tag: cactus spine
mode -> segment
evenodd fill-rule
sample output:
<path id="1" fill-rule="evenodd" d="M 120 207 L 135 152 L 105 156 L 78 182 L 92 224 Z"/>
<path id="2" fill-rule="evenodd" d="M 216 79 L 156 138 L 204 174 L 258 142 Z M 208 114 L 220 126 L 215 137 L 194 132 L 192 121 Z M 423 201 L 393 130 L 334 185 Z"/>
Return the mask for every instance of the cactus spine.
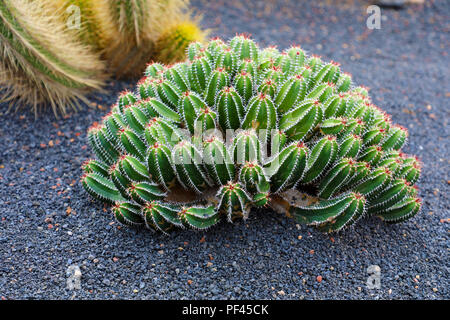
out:
<path id="1" fill-rule="evenodd" d="M 206 45 L 192 43 L 187 50 L 188 60 L 168 68 L 156 63 L 147 66 L 145 81 L 140 81 L 136 93 L 124 92 L 103 122 L 89 130 L 89 141 L 98 159 L 86 162 L 82 184 L 90 194 L 106 202 L 116 203 L 113 210 L 116 220 L 128 225 L 143 226 L 164 232 L 176 227 L 209 228 L 222 219 L 232 222 L 240 218 L 247 218 L 252 206 L 272 206 L 281 201 L 287 213 L 301 223 L 316 226 L 324 232 L 338 231 L 369 215 L 375 215 L 390 223 L 403 221 L 417 215 L 421 205 L 415 184 L 420 174 L 419 160 L 400 152 L 407 139 L 407 129 L 391 124 L 389 117 L 372 104 L 365 88 L 354 86 L 349 75 L 341 72 L 338 64 L 325 62 L 316 56 L 309 57 L 298 47 L 292 47 L 281 53 L 272 47 L 261 51 L 249 37 L 237 36 L 227 43 L 215 38 Z M 313 199 L 304 205 L 290 205 L 281 199 L 288 188 L 307 192 Z"/>

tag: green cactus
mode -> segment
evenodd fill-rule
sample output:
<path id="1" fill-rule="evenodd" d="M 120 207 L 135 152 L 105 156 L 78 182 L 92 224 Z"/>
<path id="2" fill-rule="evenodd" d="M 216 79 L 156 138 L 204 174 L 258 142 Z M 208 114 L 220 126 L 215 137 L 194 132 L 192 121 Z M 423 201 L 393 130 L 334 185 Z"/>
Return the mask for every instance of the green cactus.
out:
<path id="1" fill-rule="evenodd" d="M 89 129 L 88 140 L 98 159 L 85 162 L 82 184 L 91 195 L 103 201 L 114 203 L 113 212 L 116 219 L 125 225 L 142 226 L 166 233 L 175 227 L 201 229 L 209 228 L 223 219 L 230 221 L 248 217 L 251 207 L 273 206 L 281 202 L 287 214 L 301 223 L 313 225 L 326 232 L 338 231 L 365 216 L 374 215 L 390 223 L 403 221 L 417 214 L 421 206 L 415 184 L 420 176 L 420 163 L 417 159 L 400 152 L 407 139 L 407 129 L 392 124 L 388 116 L 371 103 L 367 89 L 353 86 L 350 75 L 341 72 L 338 64 L 325 62 L 315 56 L 309 57 L 298 47 L 292 47 L 281 53 L 272 47 L 262 50 L 248 37 L 240 35 L 226 43 L 219 39 L 211 40 L 208 44 L 192 43 L 187 50 L 188 60 L 169 67 L 154 63 L 147 66 L 144 79 L 139 82 L 136 93 L 123 92 L 102 123 Z M 308 201 L 301 205 L 291 205 L 283 198 L 287 189 L 295 189 L 309 195 Z"/>

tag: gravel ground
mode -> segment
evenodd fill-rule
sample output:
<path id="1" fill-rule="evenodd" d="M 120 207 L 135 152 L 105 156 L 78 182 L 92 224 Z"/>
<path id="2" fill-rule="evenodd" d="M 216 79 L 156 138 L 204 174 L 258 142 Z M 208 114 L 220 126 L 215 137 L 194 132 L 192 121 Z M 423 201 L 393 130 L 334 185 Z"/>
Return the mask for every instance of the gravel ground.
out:
<path id="1" fill-rule="evenodd" d="M 426 1 L 426 5 L 413 5 L 400 10 L 382 9 L 383 17 L 380 30 L 366 29 L 365 3 L 344 1 L 338 6 L 332 2 L 306 1 L 217 1 L 195 0 L 193 4 L 203 15 L 204 26 L 212 29 L 212 34 L 228 38 L 239 32 L 248 32 L 262 45 L 277 44 L 280 49 L 299 43 L 308 51 L 339 62 L 344 70 L 353 73 L 356 82 L 370 87 L 374 102 L 393 115 L 393 121 L 410 128 L 410 141 L 406 151 L 420 156 L 424 163 L 420 193 L 424 200 L 423 213 L 402 225 L 389 226 L 376 219 L 365 219 L 354 228 L 333 236 L 324 235 L 310 228 L 298 226 L 292 221 L 270 211 L 254 212 L 246 223 L 223 223 L 206 233 L 187 231 L 174 232 L 170 237 L 125 228 L 119 229 L 108 211 L 98 202 L 91 201 L 78 182 L 82 162 L 92 154 L 86 144 L 86 130 L 94 121 L 99 120 L 121 89 L 134 87 L 132 83 L 120 82 L 110 85 L 108 94 L 93 96 L 95 107 L 59 120 L 47 112 L 36 121 L 32 113 L 24 112 L 0 116 L 0 295 L 2 299 L 108 299 L 112 298 L 149 299 L 410 299 L 449 299 L 449 291 L 449 162 L 448 100 L 450 96 L 448 47 L 450 3 L 446 1 Z M 67 289 L 67 268 L 78 265 L 82 273 L 80 290 Z M 378 265 L 381 270 L 381 289 L 368 289 L 366 285 L 369 265 Z"/>

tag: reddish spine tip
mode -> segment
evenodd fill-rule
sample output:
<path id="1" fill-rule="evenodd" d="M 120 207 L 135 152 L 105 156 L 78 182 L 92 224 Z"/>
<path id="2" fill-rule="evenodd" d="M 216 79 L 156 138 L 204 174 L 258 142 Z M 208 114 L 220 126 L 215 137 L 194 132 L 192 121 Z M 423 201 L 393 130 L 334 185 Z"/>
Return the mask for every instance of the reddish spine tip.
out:
<path id="1" fill-rule="evenodd" d="M 300 141 L 302 142 L 298 142 L 296 146 L 300 149 L 305 148 L 305 146 L 304 142 Z"/>

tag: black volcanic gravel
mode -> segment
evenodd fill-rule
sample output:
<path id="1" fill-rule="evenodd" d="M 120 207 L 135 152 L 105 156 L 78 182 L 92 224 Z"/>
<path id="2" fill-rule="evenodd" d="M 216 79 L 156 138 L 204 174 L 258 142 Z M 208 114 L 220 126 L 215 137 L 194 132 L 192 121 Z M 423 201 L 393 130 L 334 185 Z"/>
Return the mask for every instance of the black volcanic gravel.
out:
<path id="1" fill-rule="evenodd" d="M 36 120 L 31 112 L 23 111 L 16 114 L 2 114 L 0 118 L 0 293 L 1 299 L 104 299 L 115 298 L 138 299 L 255 299 L 449 299 L 449 293 L 449 132 L 449 59 L 450 3 L 446 1 L 426 1 L 426 5 L 410 5 L 401 10 L 382 10 L 383 17 L 380 30 L 366 29 L 366 3 L 343 0 L 339 6 L 333 1 L 239 1 L 231 0 L 209 1 L 193 0 L 193 5 L 203 16 L 203 26 L 212 29 L 212 36 L 231 37 L 236 33 L 249 32 L 261 46 L 276 45 L 282 50 L 294 43 L 326 59 L 340 62 L 344 70 L 353 74 L 356 83 L 370 87 L 374 102 L 391 114 L 394 122 L 404 125 L 411 132 L 406 152 L 419 155 L 424 162 L 419 194 L 425 200 L 422 213 L 407 223 L 389 226 L 374 218 L 361 221 L 356 227 L 336 235 L 324 235 L 311 228 L 297 226 L 293 221 L 270 211 L 254 211 L 247 222 L 223 223 L 207 232 L 176 231 L 170 237 L 126 228 L 118 229 L 109 211 L 88 197 L 79 183 L 82 162 L 93 155 L 86 143 L 86 129 L 103 116 L 121 90 L 135 86 L 132 82 L 116 82 L 108 87 L 110 93 L 92 96 L 94 107 L 62 119 L 55 119 L 50 110 Z M 81 290 L 69 290 L 66 285 L 68 266 L 78 265 L 82 271 Z M 381 267 L 381 289 L 368 289 L 366 283 L 370 264 Z"/>

